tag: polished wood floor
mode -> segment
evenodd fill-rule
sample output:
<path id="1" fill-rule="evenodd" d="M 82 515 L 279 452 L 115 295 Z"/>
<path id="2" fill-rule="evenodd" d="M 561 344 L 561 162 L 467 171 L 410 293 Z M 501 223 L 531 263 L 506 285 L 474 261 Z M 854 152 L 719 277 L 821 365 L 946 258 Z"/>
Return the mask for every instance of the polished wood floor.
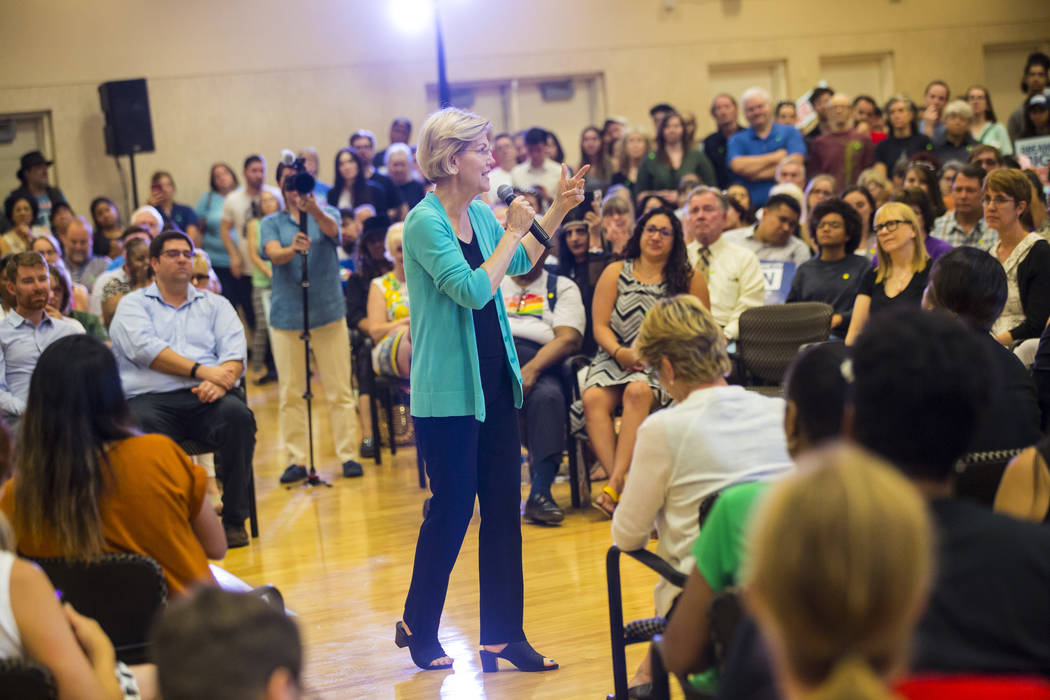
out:
<path id="1" fill-rule="evenodd" d="M 524 524 L 525 630 L 536 649 L 560 662 L 561 669 L 536 675 L 507 670 L 497 674 L 482 674 L 478 657 L 477 515 L 472 522 L 451 580 L 440 637 L 455 662 L 453 671 L 419 671 L 412 663 L 407 652 L 393 645 L 394 625 L 401 615 L 425 493 L 418 487 L 413 448 L 400 449 L 393 460 L 385 449 L 382 467 L 366 460 L 364 478 L 344 479 L 334 456 L 323 398 L 315 399 L 315 438 L 318 472 L 332 483 L 332 488 L 282 488 L 277 480 L 286 463 L 276 416 L 277 387 L 251 387 L 250 402 L 257 418 L 256 481 L 261 534 L 247 547 L 230 551 L 221 565 L 251 585 L 275 584 L 284 594 L 288 608 L 296 613 L 306 645 L 305 685 L 309 696 L 327 698 L 601 698 L 612 690 L 603 556 L 611 542 L 609 521 L 594 510 L 571 511 L 567 484 L 555 484 L 554 496 L 568 513 L 564 524 L 553 529 Z M 628 619 L 651 616 L 654 576 L 629 562 L 625 564 L 625 611 Z M 646 650 L 638 645 L 628 650 L 628 665 L 632 670 Z"/>

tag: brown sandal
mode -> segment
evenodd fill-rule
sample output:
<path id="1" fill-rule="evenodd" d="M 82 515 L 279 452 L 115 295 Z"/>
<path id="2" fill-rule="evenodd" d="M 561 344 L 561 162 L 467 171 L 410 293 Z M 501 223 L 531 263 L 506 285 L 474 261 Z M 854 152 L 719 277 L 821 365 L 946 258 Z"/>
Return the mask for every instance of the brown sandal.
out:
<path id="1" fill-rule="evenodd" d="M 615 491 L 611 486 L 605 486 L 596 500 L 592 501 L 591 506 L 611 519 L 618 503 L 620 499 L 620 494 Z M 603 498 L 607 499 L 612 502 L 612 508 L 605 507 Z"/>

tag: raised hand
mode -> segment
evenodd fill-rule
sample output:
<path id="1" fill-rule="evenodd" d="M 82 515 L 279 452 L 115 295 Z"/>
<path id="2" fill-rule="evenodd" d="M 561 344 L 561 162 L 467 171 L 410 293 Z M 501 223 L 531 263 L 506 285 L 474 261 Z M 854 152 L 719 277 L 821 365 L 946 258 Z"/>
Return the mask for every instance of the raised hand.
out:
<path id="1" fill-rule="evenodd" d="M 570 178 L 567 164 L 562 164 L 562 172 L 558 184 L 556 197 L 554 203 L 564 214 L 579 204 L 583 202 L 585 194 L 585 175 L 590 170 L 590 165 L 584 165 Z"/>

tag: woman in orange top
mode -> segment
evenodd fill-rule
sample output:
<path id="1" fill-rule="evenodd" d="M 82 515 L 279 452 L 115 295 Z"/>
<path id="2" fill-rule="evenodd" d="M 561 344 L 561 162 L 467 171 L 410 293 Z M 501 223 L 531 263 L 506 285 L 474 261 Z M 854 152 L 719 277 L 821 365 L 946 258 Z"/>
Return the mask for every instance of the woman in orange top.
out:
<path id="1" fill-rule="evenodd" d="M 207 477 L 203 468 L 192 463 L 173 441 L 162 435 L 139 435 L 129 414 L 113 354 L 101 341 L 83 334 L 57 340 L 42 353 L 32 377 L 18 444 L 14 478 L 3 486 L 0 507 L 14 525 L 18 551 L 28 557 L 73 557 L 89 559 L 105 552 L 134 552 L 154 558 L 164 570 L 170 595 L 179 595 L 194 583 L 216 584 L 208 567 L 208 558 L 221 559 L 227 549 L 221 523 L 205 497 Z"/>

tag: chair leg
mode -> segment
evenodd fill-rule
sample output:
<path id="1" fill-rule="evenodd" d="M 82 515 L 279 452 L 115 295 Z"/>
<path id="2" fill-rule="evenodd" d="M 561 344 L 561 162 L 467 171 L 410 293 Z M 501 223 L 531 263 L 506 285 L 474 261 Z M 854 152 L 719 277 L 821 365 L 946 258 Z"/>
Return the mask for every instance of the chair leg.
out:
<path id="1" fill-rule="evenodd" d="M 249 467 L 249 490 L 248 495 L 249 503 L 250 529 L 252 538 L 258 538 L 259 534 L 254 475 L 254 468 L 252 464 Z"/>
<path id="2" fill-rule="evenodd" d="M 608 551 L 606 561 L 607 590 L 608 600 L 609 624 L 615 700 L 628 700 L 628 685 L 621 589 L 620 572 L 619 568 L 620 550 L 614 544 Z"/>
<path id="3" fill-rule="evenodd" d="M 378 406 L 375 389 L 369 396 L 373 440 L 375 452 L 374 461 L 377 466 L 382 465 L 381 454 L 382 442 L 379 430 L 378 414 L 377 410 Z"/>
<path id="4" fill-rule="evenodd" d="M 396 443 L 393 419 L 393 410 L 394 392 L 396 389 L 389 387 L 384 388 L 384 407 L 387 415 L 388 431 L 388 435 L 391 453 L 392 456 L 396 454 Z"/>
<path id="5" fill-rule="evenodd" d="M 572 507 L 578 509 L 581 507 L 580 489 L 580 476 L 577 469 L 576 439 L 570 434 L 567 441 L 568 447 L 569 475 L 571 495 L 571 503 Z"/>

